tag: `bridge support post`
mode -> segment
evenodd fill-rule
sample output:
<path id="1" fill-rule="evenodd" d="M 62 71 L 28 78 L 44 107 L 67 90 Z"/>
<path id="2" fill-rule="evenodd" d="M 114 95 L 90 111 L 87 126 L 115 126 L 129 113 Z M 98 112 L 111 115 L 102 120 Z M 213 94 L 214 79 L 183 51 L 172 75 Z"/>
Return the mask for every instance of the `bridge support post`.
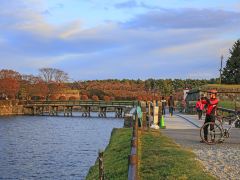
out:
<path id="1" fill-rule="evenodd" d="M 123 108 L 121 107 L 117 107 L 115 110 L 115 117 L 118 118 L 122 118 L 122 116 Z"/>
<path id="2" fill-rule="evenodd" d="M 41 106 L 40 109 L 40 113 L 39 114 L 43 116 L 44 114 L 44 106 Z"/>
<path id="3" fill-rule="evenodd" d="M 49 106 L 49 115 L 52 116 L 57 116 L 58 114 L 58 106 Z"/>
<path id="4" fill-rule="evenodd" d="M 72 116 L 72 114 L 73 106 L 64 106 L 64 116 Z"/>
<path id="5" fill-rule="evenodd" d="M 91 106 L 84 106 L 82 116 L 85 117 L 90 117 L 91 113 L 90 115 L 91 111 Z"/>
<path id="6" fill-rule="evenodd" d="M 99 112 L 98 116 L 101 117 L 102 117 L 106 118 L 107 116 L 106 115 L 107 107 L 99 107 Z"/>
<path id="7" fill-rule="evenodd" d="M 34 116 L 35 115 L 37 114 L 37 107 L 35 106 L 33 106 L 33 112 L 32 110 Z"/>

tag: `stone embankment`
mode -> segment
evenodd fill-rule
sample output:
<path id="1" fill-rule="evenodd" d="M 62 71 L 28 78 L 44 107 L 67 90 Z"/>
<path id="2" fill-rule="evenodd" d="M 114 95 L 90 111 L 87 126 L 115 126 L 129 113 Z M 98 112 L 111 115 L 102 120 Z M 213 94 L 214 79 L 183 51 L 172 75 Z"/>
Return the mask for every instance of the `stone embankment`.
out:
<path id="1" fill-rule="evenodd" d="M 22 103 L 18 100 L 0 100 L 0 116 L 11 115 L 23 115 L 24 113 L 24 109 Z"/>

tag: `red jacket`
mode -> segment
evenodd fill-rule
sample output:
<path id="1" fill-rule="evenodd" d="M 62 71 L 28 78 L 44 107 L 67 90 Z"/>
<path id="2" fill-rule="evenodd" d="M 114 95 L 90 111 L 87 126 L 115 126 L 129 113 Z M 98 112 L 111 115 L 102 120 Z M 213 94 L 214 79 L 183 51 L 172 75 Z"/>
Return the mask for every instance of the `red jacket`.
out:
<path id="1" fill-rule="evenodd" d="M 218 102 L 219 102 L 217 98 L 213 99 L 210 99 L 202 100 L 202 104 L 207 104 L 207 110 L 206 114 L 209 115 L 215 115 L 217 107 Z"/>
<path id="2" fill-rule="evenodd" d="M 203 110 L 204 109 L 204 105 L 201 101 L 197 101 L 196 105 L 196 109 Z"/>

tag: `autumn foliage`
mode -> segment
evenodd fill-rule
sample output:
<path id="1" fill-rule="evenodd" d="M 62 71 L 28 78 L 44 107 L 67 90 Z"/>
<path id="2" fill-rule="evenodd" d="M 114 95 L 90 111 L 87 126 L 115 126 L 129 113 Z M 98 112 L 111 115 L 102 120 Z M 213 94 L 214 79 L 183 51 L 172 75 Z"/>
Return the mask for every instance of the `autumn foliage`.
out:
<path id="1" fill-rule="evenodd" d="M 152 99 L 159 100 L 163 96 L 167 97 L 172 94 L 179 100 L 183 97 L 182 90 L 187 87 L 191 89 L 205 84 L 217 82 L 214 79 L 210 80 L 193 80 L 189 79 L 185 80 L 177 79 L 148 79 L 144 81 L 142 80 L 130 80 L 126 79 L 120 80 L 115 79 L 103 80 L 79 81 L 71 82 L 67 82 L 69 78 L 67 73 L 57 69 L 51 68 L 43 68 L 39 70 L 39 76 L 29 75 L 24 75 L 12 70 L 0 70 L 0 98 L 4 96 L 10 98 L 26 99 L 53 100 L 75 100 L 80 94 L 81 100 L 88 100 L 89 98 L 95 101 L 102 100 L 106 101 L 119 100 L 154 100 Z M 79 92 L 66 95 L 66 93 L 70 91 Z"/>
<path id="2" fill-rule="evenodd" d="M 3 95 L 9 99 L 15 99 L 18 93 L 20 88 L 20 84 L 19 79 L 20 81 L 21 77 L 20 73 L 16 72 L 17 71 L 2 69 L 4 70 L 0 70 L 0 95 Z"/>
<path id="3" fill-rule="evenodd" d="M 111 99 L 109 96 L 104 96 L 104 101 L 109 102 Z"/>
<path id="4" fill-rule="evenodd" d="M 65 96 L 61 96 L 60 95 L 59 100 L 66 100 L 66 97 Z"/>
<path id="5" fill-rule="evenodd" d="M 88 100 L 88 96 L 86 95 L 82 95 L 81 98 L 81 100 Z"/>
<path id="6" fill-rule="evenodd" d="M 94 101 L 99 101 L 99 100 L 98 96 L 94 95 L 92 97 L 93 102 Z"/>
<path id="7" fill-rule="evenodd" d="M 72 96 L 68 98 L 70 99 L 68 100 L 77 100 L 76 97 Z"/>

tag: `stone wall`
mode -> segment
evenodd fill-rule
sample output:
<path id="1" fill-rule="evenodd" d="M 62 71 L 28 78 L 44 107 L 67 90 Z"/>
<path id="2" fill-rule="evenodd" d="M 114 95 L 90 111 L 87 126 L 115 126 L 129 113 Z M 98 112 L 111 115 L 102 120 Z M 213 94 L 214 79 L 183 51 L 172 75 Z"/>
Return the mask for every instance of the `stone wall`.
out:
<path id="1" fill-rule="evenodd" d="M 0 100 L 0 116 L 9 115 L 22 115 L 24 114 L 24 110 L 23 106 L 21 102 L 17 100 Z"/>

